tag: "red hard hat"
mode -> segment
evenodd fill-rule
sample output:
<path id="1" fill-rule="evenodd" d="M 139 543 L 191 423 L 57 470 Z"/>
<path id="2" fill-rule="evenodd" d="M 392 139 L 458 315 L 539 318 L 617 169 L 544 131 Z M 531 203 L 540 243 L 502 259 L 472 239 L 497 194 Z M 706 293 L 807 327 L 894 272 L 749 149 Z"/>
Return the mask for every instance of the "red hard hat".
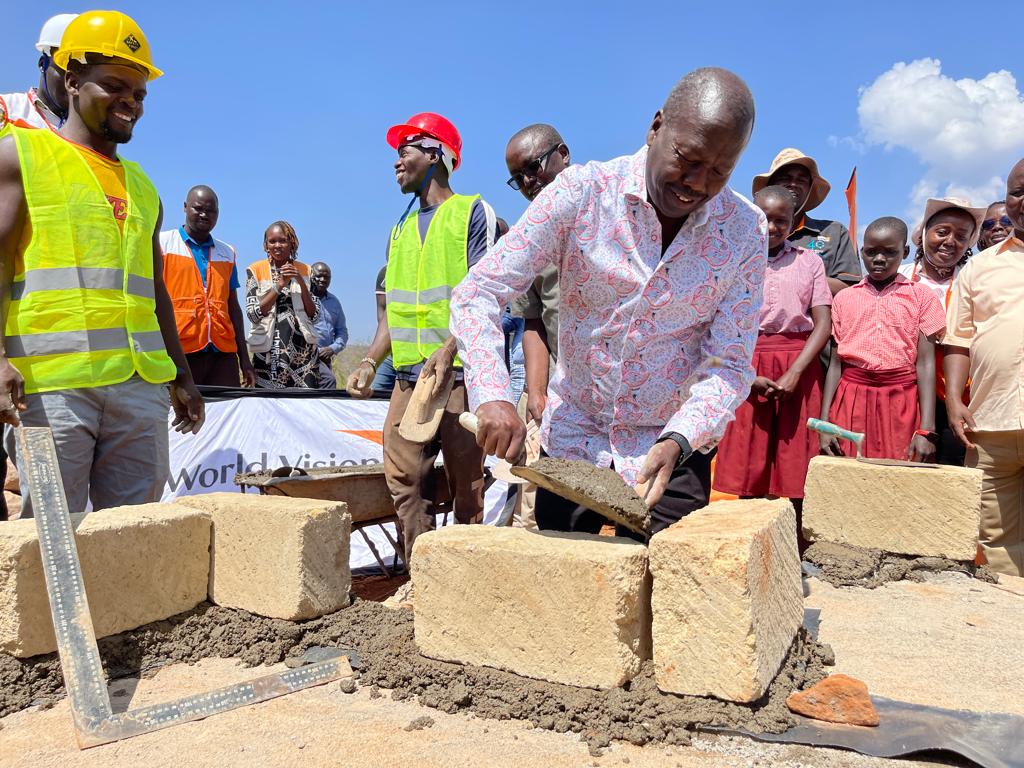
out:
<path id="1" fill-rule="evenodd" d="M 462 141 L 458 131 L 451 122 L 439 114 L 428 112 L 424 112 L 412 116 L 403 124 L 392 126 L 387 132 L 386 141 L 392 148 L 397 149 L 406 138 L 418 135 L 425 135 L 434 138 L 448 146 L 454 151 L 454 169 L 460 166 L 461 160 Z"/>

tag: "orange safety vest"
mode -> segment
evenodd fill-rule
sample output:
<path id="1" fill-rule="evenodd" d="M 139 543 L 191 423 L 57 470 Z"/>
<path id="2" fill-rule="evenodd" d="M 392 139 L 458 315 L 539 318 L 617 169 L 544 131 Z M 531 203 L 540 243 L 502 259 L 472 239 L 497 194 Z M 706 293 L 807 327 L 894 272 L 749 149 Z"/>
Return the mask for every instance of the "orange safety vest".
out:
<path id="1" fill-rule="evenodd" d="M 260 284 L 259 295 L 261 295 L 270 289 L 273 279 L 271 275 L 269 259 L 264 258 L 252 263 L 248 266 L 248 270 L 252 273 L 255 280 Z M 308 288 L 310 272 L 308 265 L 294 260 L 293 263 L 299 273 L 305 280 Z"/>
<path id="2" fill-rule="evenodd" d="M 209 259 L 205 286 L 194 258 L 179 229 L 161 232 L 160 240 L 163 257 L 164 282 L 173 305 L 178 334 L 185 354 L 200 351 L 212 342 L 220 352 L 237 353 L 235 330 L 228 311 L 231 275 L 235 265 L 235 251 L 233 247 L 215 238 L 209 250 Z"/>

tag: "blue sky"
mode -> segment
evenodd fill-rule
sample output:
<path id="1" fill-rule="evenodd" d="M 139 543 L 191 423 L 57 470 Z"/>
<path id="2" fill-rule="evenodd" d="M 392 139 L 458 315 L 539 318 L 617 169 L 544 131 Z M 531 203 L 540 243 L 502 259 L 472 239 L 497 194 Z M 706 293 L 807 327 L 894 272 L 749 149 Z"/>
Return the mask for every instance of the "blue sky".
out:
<path id="1" fill-rule="evenodd" d="M 375 326 L 372 289 L 391 227 L 406 205 L 392 177 L 393 152 L 384 141 L 385 129 L 419 111 L 441 111 L 457 125 L 464 140 L 463 166 L 452 179 L 456 192 L 481 194 L 510 222 L 524 211 L 525 200 L 505 185 L 504 146 L 511 133 L 540 120 L 558 126 L 578 162 L 630 153 L 640 146 L 651 118 L 676 79 L 697 66 L 728 66 L 747 80 L 758 103 L 757 129 L 730 183 L 743 194 L 780 148 L 794 145 L 815 157 L 834 190 L 815 215 L 847 220 L 843 190 L 854 164 L 859 172 L 859 223 L 890 213 L 908 218 L 926 191 L 959 184 L 980 197 L 994 194 L 1011 163 L 1024 154 L 1024 108 L 1011 77 L 985 77 L 1015 64 L 998 23 L 994 39 L 983 31 L 996 10 L 974 20 L 961 2 L 845 4 L 521 2 L 501 9 L 489 3 L 332 3 L 126 2 L 118 6 L 141 24 L 166 75 L 152 84 L 144 116 L 123 155 L 140 162 L 159 188 L 166 208 L 165 225 L 178 225 L 184 192 L 195 183 L 211 184 L 222 199 L 218 236 L 236 245 L 241 266 L 262 257 L 262 230 L 279 217 L 294 223 L 301 242 L 299 259 L 330 263 L 354 339 L 369 339 Z M 85 10 L 73 4 L 47 1 L 9 4 L 0 27 L 0 93 L 24 89 L 37 83 L 33 45 L 44 20 L 54 13 Z M 899 63 L 931 58 L 942 62 L 920 81 L 905 80 L 911 69 L 896 70 L 874 90 L 868 125 L 857 116 L 861 91 Z"/>

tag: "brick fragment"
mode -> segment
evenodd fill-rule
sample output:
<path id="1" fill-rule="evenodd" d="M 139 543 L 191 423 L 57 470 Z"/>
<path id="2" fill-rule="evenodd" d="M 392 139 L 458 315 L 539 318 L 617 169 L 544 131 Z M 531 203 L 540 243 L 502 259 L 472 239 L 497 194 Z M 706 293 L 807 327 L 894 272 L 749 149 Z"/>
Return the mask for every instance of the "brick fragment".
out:
<path id="1" fill-rule="evenodd" d="M 787 707 L 793 712 L 813 719 L 835 723 L 864 726 L 877 726 L 879 722 L 879 715 L 869 695 L 867 686 L 861 680 L 842 674 L 833 674 L 806 690 L 793 692 L 786 700 Z"/>

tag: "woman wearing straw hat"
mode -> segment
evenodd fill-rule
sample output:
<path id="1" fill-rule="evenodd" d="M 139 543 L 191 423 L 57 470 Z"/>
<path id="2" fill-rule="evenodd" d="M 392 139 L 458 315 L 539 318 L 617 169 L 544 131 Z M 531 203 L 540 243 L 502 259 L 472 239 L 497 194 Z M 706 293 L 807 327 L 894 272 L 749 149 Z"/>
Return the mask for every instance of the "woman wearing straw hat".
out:
<path id="1" fill-rule="evenodd" d="M 753 195 L 771 184 L 786 187 L 795 197 L 798 205 L 793 232 L 787 238 L 795 246 L 815 251 L 823 260 L 830 289 L 834 295 L 847 286 L 859 282 L 861 275 L 860 260 L 846 227 L 841 222 L 810 218 L 806 214 L 824 201 L 830 190 L 830 183 L 820 176 L 816 161 L 796 148 L 785 148 L 776 155 L 768 172 L 756 175 L 753 180 Z"/>
<path id="2" fill-rule="evenodd" d="M 969 259 L 981 233 L 987 208 L 972 207 L 968 201 L 953 197 L 928 199 L 922 221 L 914 230 L 912 240 L 917 249 L 913 262 L 902 265 L 898 272 L 913 282 L 919 282 L 930 289 L 943 304 L 943 309 L 948 309 L 955 279 L 960 268 Z M 966 450 L 949 427 L 945 401 L 946 392 L 943 371 L 943 355 L 941 346 L 936 346 L 937 398 L 935 424 L 936 462 L 960 466 L 964 464 Z M 969 399 L 969 392 L 964 392 L 965 402 Z"/>

